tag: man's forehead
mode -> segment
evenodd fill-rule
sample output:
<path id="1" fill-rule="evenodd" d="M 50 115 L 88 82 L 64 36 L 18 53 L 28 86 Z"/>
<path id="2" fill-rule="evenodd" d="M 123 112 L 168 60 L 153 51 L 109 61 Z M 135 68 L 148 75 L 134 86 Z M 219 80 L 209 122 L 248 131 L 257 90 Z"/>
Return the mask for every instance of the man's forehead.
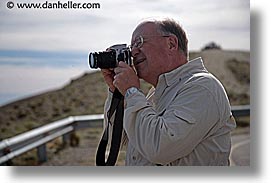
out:
<path id="1" fill-rule="evenodd" d="M 132 40 L 133 40 L 137 37 L 141 35 L 152 35 L 156 34 L 157 30 L 157 27 L 155 23 L 153 22 L 146 22 L 139 24 L 134 31 L 132 35 Z"/>

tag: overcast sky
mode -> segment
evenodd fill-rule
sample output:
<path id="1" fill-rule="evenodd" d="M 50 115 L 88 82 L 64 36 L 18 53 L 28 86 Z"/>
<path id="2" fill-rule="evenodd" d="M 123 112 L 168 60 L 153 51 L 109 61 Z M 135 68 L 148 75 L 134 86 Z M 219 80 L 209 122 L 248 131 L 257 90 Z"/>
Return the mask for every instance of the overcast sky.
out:
<path id="1" fill-rule="evenodd" d="M 212 40 L 220 45 L 225 49 L 246 50 L 250 50 L 250 8 L 248 0 L 231 0 L 227 1 L 213 0 L 159 0 L 155 1 L 137 0 L 99 0 L 95 1 L 87 0 L 75 0 L 74 3 L 99 3 L 101 8 L 93 9 L 79 9 L 75 10 L 69 9 L 18 9 L 16 3 L 25 2 L 35 3 L 39 2 L 44 3 L 46 0 L 1 0 L 0 5 L 0 106 L 8 102 L 63 86 L 73 78 L 78 77 L 85 72 L 89 71 L 87 60 L 87 56 L 90 51 L 100 51 L 114 44 L 121 43 L 130 43 L 131 34 L 138 23 L 147 18 L 162 18 L 167 17 L 172 18 L 179 22 L 186 31 L 189 41 L 189 50 L 198 50 Z M 7 2 L 14 2 L 14 6 L 11 10 L 7 8 Z M 58 2 L 50 0 L 47 2 Z M 63 1 L 59 2 L 68 2 L 68 0 Z"/>

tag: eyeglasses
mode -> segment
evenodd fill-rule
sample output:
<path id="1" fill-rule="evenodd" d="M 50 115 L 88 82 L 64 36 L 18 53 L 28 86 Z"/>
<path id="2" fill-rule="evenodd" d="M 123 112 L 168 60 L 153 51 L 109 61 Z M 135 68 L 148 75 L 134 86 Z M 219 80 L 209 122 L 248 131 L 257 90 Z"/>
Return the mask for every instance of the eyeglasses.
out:
<path id="1" fill-rule="evenodd" d="M 147 36 L 139 36 L 135 39 L 134 43 L 130 45 L 130 48 L 131 50 L 135 48 L 140 48 L 142 47 L 144 42 L 144 38 L 157 37 L 168 37 L 171 35 L 149 35 Z"/>

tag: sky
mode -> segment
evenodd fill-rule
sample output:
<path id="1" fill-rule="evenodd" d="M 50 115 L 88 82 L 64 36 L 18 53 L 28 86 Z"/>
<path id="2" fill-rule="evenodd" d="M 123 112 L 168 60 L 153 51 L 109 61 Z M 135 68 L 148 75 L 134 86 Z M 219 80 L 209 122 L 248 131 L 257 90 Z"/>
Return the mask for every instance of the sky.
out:
<path id="1" fill-rule="evenodd" d="M 76 0 L 71 3 L 76 3 L 89 4 L 96 3 L 100 4 L 100 8 L 83 9 L 18 9 L 18 3 L 37 3 L 46 4 L 46 0 L 1 0 L 0 5 L 0 106 L 16 100 L 59 88 L 69 83 L 70 80 L 79 77 L 86 72 L 92 72 L 88 65 L 88 52 L 101 51 L 112 45 L 122 43 L 130 43 L 131 35 L 136 26 L 145 19 L 152 18 L 172 18 L 179 22 L 186 32 L 188 37 L 190 51 L 200 50 L 206 44 L 213 41 L 220 45 L 223 49 L 238 50 L 250 50 L 250 5 L 248 0 L 232 0 L 228 1 L 212 0 L 158 0 L 154 1 L 138 0 L 98 0 L 94 1 L 88 0 Z M 57 0 L 48 0 L 47 5 L 58 2 Z M 59 2 L 66 3 L 69 0 L 59 0 Z M 7 6 L 12 7 L 10 10 Z"/>

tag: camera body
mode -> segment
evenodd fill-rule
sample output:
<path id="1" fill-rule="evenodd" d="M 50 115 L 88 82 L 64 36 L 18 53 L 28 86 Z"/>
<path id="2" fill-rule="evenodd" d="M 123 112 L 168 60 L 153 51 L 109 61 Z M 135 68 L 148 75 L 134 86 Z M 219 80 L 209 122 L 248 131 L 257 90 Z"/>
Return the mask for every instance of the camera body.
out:
<path id="1" fill-rule="evenodd" d="M 117 67 L 119 61 L 123 61 L 124 62 L 130 66 L 132 65 L 131 52 L 129 46 L 128 48 L 126 44 L 116 44 L 118 45 L 114 45 L 109 48 L 108 51 L 98 52 L 93 52 L 89 53 L 89 64 L 91 68 L 97 68 L 104 69 L 113 68 Z"/>

